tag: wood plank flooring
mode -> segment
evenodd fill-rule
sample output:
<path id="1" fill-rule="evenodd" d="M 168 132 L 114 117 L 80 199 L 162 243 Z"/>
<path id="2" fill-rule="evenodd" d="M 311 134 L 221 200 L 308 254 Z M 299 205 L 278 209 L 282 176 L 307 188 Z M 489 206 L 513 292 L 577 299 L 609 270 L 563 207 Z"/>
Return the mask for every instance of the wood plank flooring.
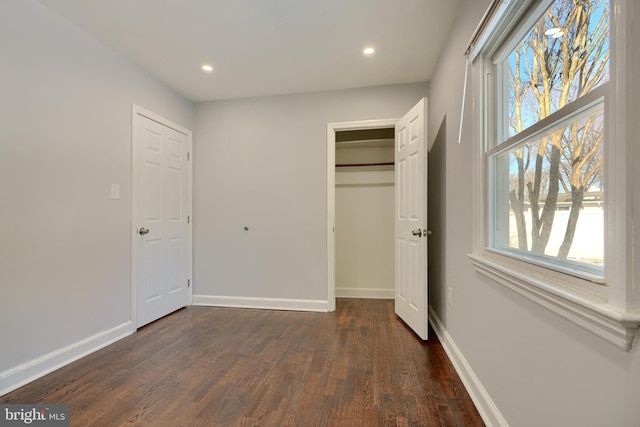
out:
<path id="1" fill-rule="evenodd" d="M 70 405 L 71 426 L 369 426 L 484 426 L 483 422 L 433 332 L 428 342 L 422 342 L 396 317 L 390 300 L 338 299 L 336 313 L 311 313 L 201 307 L 182 309 L 141 329 L 133 335 L 0 398 L 0 403 L 65 403 Z"/>

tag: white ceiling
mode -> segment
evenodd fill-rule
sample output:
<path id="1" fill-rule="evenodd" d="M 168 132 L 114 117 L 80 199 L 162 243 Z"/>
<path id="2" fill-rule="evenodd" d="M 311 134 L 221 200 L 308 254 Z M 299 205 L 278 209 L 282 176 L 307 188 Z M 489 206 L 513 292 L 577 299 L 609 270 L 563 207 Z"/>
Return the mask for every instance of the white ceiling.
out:
<path id="1" fill-rule="evenodd" d="M 430 77 L 456 12 L 459 0 L 91 0 L 38 0 L 43 4 L 66 18 L 88 33 L 139 65 L 175 90 L 193 101 L 198 101 L 317 91 L 427 81 Z M 366 58 L 361 52 L 365 45 L 375 46 L 376 54 Z M 205 63 L 211 63 L 216 69 L 210 74 L 203 73 L 200 66 Z"/>

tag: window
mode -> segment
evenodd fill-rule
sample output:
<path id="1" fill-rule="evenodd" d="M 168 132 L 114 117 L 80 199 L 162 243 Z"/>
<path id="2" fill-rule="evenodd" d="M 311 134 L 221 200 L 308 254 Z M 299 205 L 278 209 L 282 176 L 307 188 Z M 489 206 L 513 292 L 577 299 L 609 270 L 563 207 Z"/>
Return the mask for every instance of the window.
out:
<path id="1" fill-rule="evenodd" d="M 496 138 L 489 142 L 488 167 L 492 182 L 489 198 L 492 202 L 490 247 L 531 262 L 549 266 L 571 274 L 580 274 L 601 282 L 604 277 L 604 221 L 603 148 L 605 144 L 604 104 L 609 81 L 609 0 L 574 1 L 570 0 L 556 0 L 543 13 L 524 37 L 515 39 L 516 45 L 498 53 L 495 60 L 496 90 Z"/>
<path id="2" fill-rule="evenodd" d="M 470 48 L 478 88 L 475 95 L 480 106 L 476 169 L 478 185 L 476 246 L 470 256 L 477 270 L 625 349 L 630 348 L 640 317 L 633 309 L 632 293 L 627 291 L 628 257 L 626 227 L 630 220 L 625 211 L 626 181 L 624 147 L 628 144 L 624 116 L 625 94 L 611 89 L 631 76 L 622 57 L 625 29 L 631 20 L 621 12 L 632 9 L 625 0 L 513 0 L 495 2 L 487 20 Z"/>

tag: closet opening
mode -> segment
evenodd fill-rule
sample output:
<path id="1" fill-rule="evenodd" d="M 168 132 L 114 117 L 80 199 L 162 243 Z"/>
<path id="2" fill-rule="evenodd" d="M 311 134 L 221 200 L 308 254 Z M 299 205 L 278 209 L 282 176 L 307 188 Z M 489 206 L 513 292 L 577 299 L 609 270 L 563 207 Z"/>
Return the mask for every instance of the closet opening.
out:
<path id="1" fill-rule="evenodd" d="M 352 130 L 336 130 L 335 135 L 335 296 L 346 298 L 376 298 L 393 299 L 395 295 L 394 223 L 395 195 L 395 172 L 394 168 L 395 148 L 395 127 Z"/>

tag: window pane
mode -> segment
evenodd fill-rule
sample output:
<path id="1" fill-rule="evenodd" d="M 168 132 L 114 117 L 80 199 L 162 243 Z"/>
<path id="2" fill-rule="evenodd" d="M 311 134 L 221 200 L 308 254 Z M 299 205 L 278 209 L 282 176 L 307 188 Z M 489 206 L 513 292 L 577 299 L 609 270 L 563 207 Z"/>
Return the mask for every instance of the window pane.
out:
<path id="1" fill-rule="evenodd" d="M 504 111 L 505 125 L 503 139 L 513 136 L 587 93 L 609 79 L 609 7 L 608 0 L 556 0 L 510 54 L 504 63 L 508 111 Z"/>
<path id="2" fill-rule="evenodd" d="M 604 268 L 604 220 L 603 199 L 604 189 L 602 179 L 604 124 L 603 104 L 599 104 L 577 117 L 572 118 L 539 136 L 523 143 L 494 157 L 494 192 L 495 196 L 494 243 L 496 248 L 516 251 L 562 264 L 567 264 L 602 275 Z"/>

